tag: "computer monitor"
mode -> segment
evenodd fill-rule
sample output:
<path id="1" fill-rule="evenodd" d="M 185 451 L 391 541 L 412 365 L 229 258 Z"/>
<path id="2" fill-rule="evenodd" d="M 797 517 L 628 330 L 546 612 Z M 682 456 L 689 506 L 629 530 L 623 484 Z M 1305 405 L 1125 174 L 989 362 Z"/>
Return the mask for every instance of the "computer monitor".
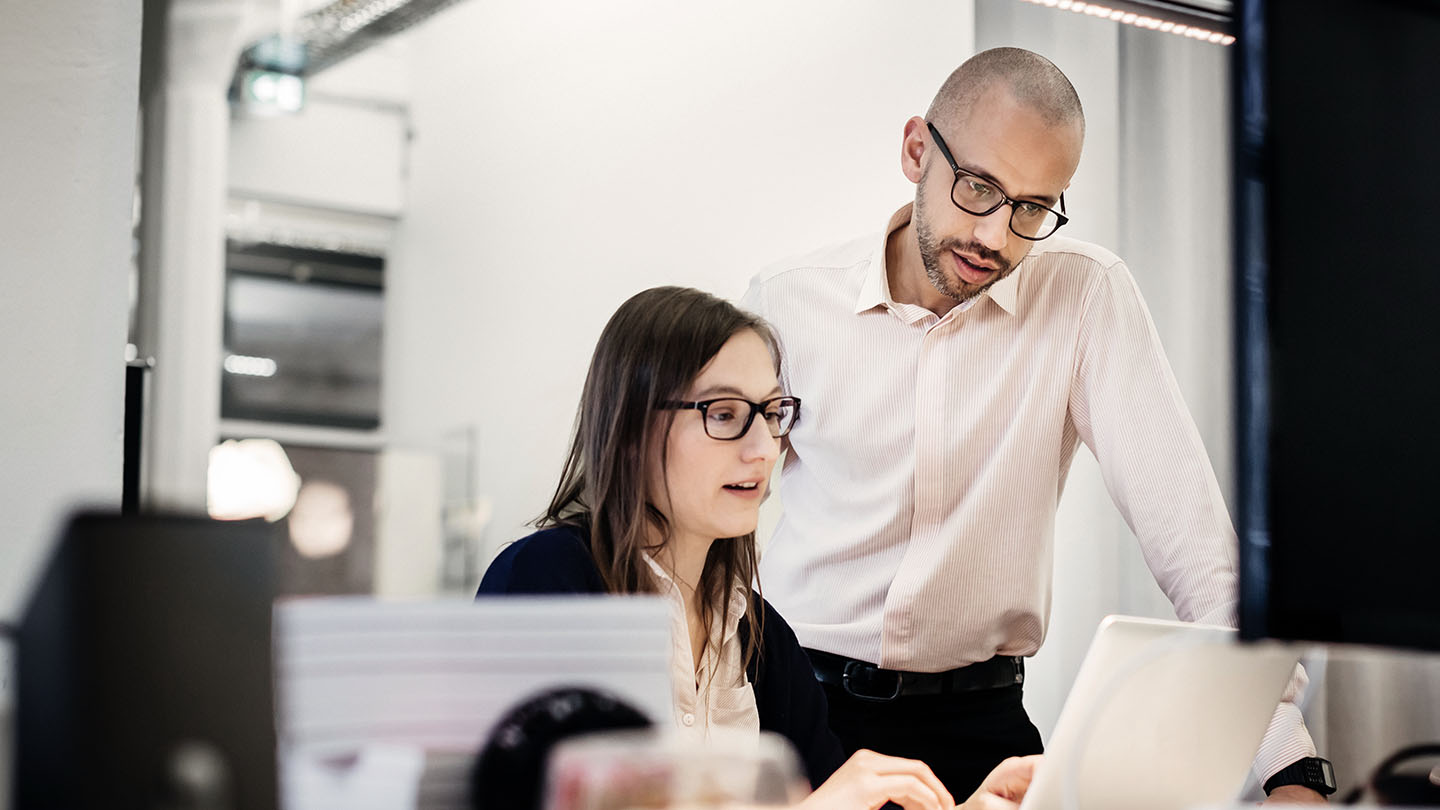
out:
<path id="1" fill-rule="evenodd" d="M 263 521 L 225 523 L 196 518 L 92 515 L 75 517 L 67 527 L 24 612 L 15 644 L 16 730 L 13 806 L 18 810 L 89 807 L 225 807 L 234 810 L 271 810 L 276 807 L 274 707 L 271 682 L 272 539 Z"/>
<path id="2" fill-rule="evenodd" d="M 1440 0 L 1238 0 L 1236 7 L 1237 415 L 1242 636 L 1440 649 L 1440 350 L 1440 86 Z"/>

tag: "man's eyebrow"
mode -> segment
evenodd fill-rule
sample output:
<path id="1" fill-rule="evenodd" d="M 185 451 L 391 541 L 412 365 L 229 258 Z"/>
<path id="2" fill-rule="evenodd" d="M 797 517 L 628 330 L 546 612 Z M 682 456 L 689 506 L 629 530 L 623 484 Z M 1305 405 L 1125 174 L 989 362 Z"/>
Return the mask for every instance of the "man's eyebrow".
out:
<path id="1" fill-rule="evenodd" d="M 995 186 L 1008 196 L 1017 200 L 1038 202 L 1049 208 L 1054 208 L 1060 198 L 1053 196 L 1040 194 L 1036 195 L 1012 195 L 991 175 L 979 167 L 956 161 L 962 171 L 980 178 Z"/>
<path id="2" fill-rule="evenodd" d="M 743 392 L 733 386 L 725 385 L 709 386 L 702 390 L 695 395 L 697 400 L 708 398 L 717 395 L 733 396 L 739 398 L 746 399 L 747 397 Z M 778 384 L 766 397 L 767 399 L 774 396 L 782 395 L 783 391 Z"/>

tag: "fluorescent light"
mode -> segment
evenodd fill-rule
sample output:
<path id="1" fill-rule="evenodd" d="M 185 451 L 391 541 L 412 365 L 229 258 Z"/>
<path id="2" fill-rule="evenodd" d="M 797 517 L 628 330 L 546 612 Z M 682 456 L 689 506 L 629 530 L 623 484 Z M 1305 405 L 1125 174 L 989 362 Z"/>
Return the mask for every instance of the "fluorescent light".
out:
<path id="1" fill-rule="evenodd" d="M 293 73 L 253 68 L 244 71 L 237 76 L 238 83 L 232 95 L 233 100 L 242 105 L 247 113 L 259 115 L 292 114 L 302 111 L 305 101 L 305 83 L 303 78 Z"/>
<path id="2" fill-rule="evenodd" d="M 232 354 L 226 357 L 223 363 L 223 368 L 228 373 L 245 376 L 268 377 L 274 376 L 277 370 L 277 363 L 273 359 L 265 357 L 255 357 Z"/>
<path id="3" fill-rule="evenodd" d="M 1105 4 L 1070 0 L 1023 0 L 1024 2 L 1110 20 L 1140 28 L 1174 34 L 1188 38 L 1220 45 L 1232 45 L 1236 40 L 1229 30 L 1229 21 L 1224 10 L 1230 4 L 1211 4 L 1204 8 L 1196 8 L 1192 11 L 1174 10 L 1163 4 L 1148 3 L 1143 0 L 1106 0 Z"/>

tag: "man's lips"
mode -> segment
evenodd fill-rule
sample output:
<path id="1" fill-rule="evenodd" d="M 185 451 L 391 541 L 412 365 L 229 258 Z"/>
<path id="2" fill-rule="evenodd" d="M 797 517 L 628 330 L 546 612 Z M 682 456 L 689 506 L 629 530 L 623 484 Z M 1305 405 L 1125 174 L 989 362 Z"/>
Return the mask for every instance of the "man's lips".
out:
<path id="1" fill-rule="evenodd" d="M 957 271 L 963 281 L 970 284 L 983 284 L 988 282 L 996 272 L 997 268 L 977 262 L 957 252 L 951 251 L 955 260 Z"/>

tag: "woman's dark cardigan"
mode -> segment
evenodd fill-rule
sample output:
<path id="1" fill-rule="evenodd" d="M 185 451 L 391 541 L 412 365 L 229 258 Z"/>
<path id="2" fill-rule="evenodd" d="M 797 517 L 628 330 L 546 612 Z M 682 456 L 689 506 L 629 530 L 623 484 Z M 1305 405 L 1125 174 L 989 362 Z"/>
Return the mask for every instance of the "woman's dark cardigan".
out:
<path id="1" fill-rule="evenodd" d="M 747 668 L 747 676 L 755 695 L 761 729 L 783 735 L 797 748 L 812 785 L 818 786 L 845 761 L 840 742 L 828 726 L 825 694 L 814 677 L 810 662 L 789 626 L 767 601 L 758 600 L 763 609 L 762 638 L 756 655 Z M 600 573 L 593 560 L 586 538 L 577 530 L 566 527 L 541 530 L 506 547 L 492 563 L 483 578 L 477 596 L 525 594 L 593 594 L 606 592 Z M 741 644 L 748 643 L 749 623 L 742 617 L 739 629 Z"/>

